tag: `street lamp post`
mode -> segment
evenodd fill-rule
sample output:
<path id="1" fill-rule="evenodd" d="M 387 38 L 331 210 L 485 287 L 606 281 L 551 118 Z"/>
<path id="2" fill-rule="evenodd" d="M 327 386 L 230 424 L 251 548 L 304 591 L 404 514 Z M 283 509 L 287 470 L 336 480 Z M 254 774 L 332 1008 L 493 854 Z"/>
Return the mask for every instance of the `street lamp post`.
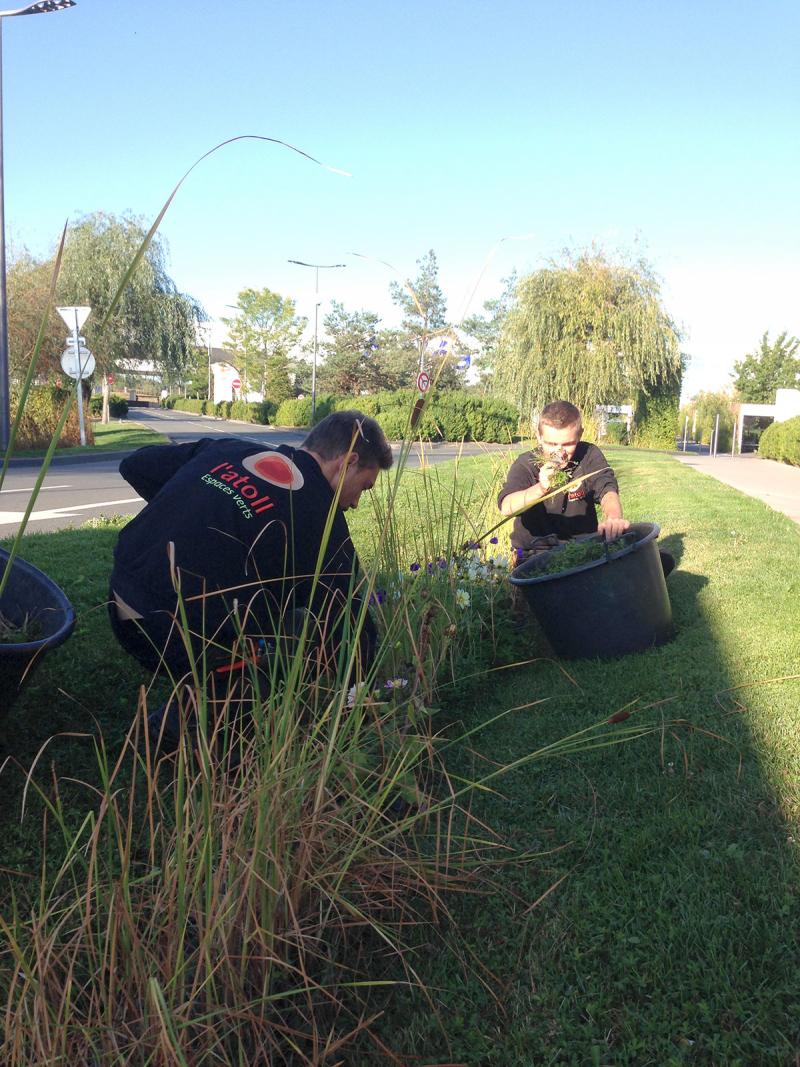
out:
<path id="1" fill-rule="evenodd" d="M 316 381 L 318 346 L 318 322 L 319 300 L 319 269 L 327 269 L 346 268 L 347 264 L 318 264 L 289 259 L 288 262 L 305 267 L 309 267 L 315 269 L 315 316 L 312 376 L 312 401 L 311 422 L 312 426 L 315 422 L 316 406 Z"/>
<path id="2" fill-rule="evenodd" d="M 75 6 L 75 0 L 41 0 L 41 2 L 31 3 L 15 9 L 0 11 L 0 453 L 5 453 L 9 445 L 10 429 L 9 353 L 8 346 L 8 324 L 7 311 L 3 169 L 3 111 L 2 88 L 2 26 L 4 17 L 49 13 Z"/>

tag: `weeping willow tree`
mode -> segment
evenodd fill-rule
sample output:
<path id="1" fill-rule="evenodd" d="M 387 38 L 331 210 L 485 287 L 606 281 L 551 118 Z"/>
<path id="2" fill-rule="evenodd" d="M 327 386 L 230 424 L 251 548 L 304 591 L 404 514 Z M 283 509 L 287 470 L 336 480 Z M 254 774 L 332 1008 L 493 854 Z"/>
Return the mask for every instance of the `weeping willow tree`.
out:
<path id="1" fill-rule="evenodd" d="M 681 372 L 678 330 L 662 306 L 658 282 L 646 262 L 612 263 L 603 253 L 593 252 L 569 258 L 565 264 L 553 264 L 519 280 L 515 301 L 505 321 L 495 373 L 494 389 L 525 413 L 532 413 L 556 398 L 569 400 L 590 416 L 597 404 L 637 403 L 639 397 L 663 388 L 664 383 L 679 381 Z"/>

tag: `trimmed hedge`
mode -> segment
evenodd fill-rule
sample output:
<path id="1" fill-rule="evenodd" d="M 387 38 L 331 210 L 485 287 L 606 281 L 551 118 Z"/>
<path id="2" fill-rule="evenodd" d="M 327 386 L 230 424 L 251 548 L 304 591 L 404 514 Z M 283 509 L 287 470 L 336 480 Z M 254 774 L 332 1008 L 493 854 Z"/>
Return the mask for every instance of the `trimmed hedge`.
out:
<path id="1" fill-rule="evenodd" d="M 112 418 L 123 418 L 127 417 L 129 409 L 128 401 L 123 397 L 113 393 L 109 397 L 109 413 Z M 91 396 L 89 403 L 90 414 L 97 417 L 102 415 L 102 396 Z"/>
<path id="2" fill-rule="evenodd" d="M 274 419 L 278 406 L 272 401 L 250 402 L 240 400 L 231 402 L 228 406 L 227 417 L 237 420 L 265 425 L 270 424 Z"/>
<path id="3" fill-rule="evenodd" d="M 311 419 L 312 401 L 310 397 L 285 399 L 276 410 L 274 419 L 276 426 L 293 427 L 311 427 Z M 324 418 L 334 410 L 335 397 L 329 394 L 317 395 L 316 402 L 315 423 Z M 361 407 L 354 401 L 344 407 Z"/>
<path id="4" fill-rule="evenodd" d="M 504 402 L 459 391 L 435 391 L 429 400 L 422 417 L 414 431 L 415 436 L 434 441 L 479 441 L 509 443 L 517 433 L 519 417 L 515 409 Z M 337 398 L 333 410 L 356 408 L 377 419 L 389 440 L 398 440 L 408 435 L 411 412 L 419 395 L 415 390 L 406 389 L 392 392 L 386 391 L 364 396 Z"/>
<path id="5" fill-rule="evenodd" d="M 758 446 L 758 454 L 765 458 L 769 458 L 800 467 L 800 415 L 781 422 L 774 422 L 762 432 Z"/>
<path id="6" fill-rule="evenodd" d="M 519 415 L 514 408 L 502 401 L 459 391 L 436 391 L 429 399 L 422 417 L 414 431 L 414 436 L 433 441 L 477 441 L 510 443 L 518 432 Z M 166 408 L 203 414 L 215 413 L 219 416 L 248 422 L 289 427 L 311 427 L 311 397 L 286 399 L 278 406 L 271 402 L 249 403 L 243 401 L 225 402 L 209 405 L 208 401 L 170 396 L 160 402 Z M 414 390 L 406 389 L 359 396 L 317 395 L 316 423 L 334 411 L 357 409 L 377 420 L 390 440 L 400 440 L 408 434 L 411 413 L 419 394 Z"/>

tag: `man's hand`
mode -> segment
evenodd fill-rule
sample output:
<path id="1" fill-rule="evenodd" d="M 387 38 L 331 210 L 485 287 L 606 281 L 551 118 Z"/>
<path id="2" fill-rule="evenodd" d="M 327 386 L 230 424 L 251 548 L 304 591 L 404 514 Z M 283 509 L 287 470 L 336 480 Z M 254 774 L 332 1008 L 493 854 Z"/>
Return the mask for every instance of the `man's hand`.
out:
<path id="1" fill-rule="evenodd" d="M 616 518 L 607 518 L 599 524 L 597 532 L 607 540 L 611 541 L 618 537 L 629 528 L 630 522 L 626 519 L 620 517 Z"/>
<path id="2" fill-rule="evenodd" d="M 560 468 L 559 464 L 549 461 L 539 468 L 538 479 L 540 485 L 545 492 L 550 492 L 552 475 Z"/>

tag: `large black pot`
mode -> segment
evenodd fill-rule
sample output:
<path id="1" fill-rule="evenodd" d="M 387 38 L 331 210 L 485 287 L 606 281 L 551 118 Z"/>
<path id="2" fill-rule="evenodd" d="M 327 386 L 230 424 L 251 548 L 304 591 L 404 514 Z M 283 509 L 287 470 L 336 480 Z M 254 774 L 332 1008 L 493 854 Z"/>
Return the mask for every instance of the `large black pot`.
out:
<path id="1" fill-rule="evenodd" d="M 541 572 L 556 553 L 563 552 L 563 545 L 532 557 L 514 570 L 510 579 L 524 594 L 555 652 L 563 658 L 613 658 L 666 643 L 674 636 L 671 608 L 656 540 L 661 529 L 655 523 L 634 523 L 625 534 L 626 547 L 608 555 L 565 571 L 545 574 Z"/>
<path id="2" fill-rule="evenodd" d="M 42 572 L 28 563 L 18 558 L 13 563 L 10 577 L 0 601 L 0 610 L 7 620 L 18 625 L 27 617 L 38 624 L 40 635 L 37 640 L 23 643 L 4 643 L 0 636 L 0 718 L 6 714 L 46 652 L 61 645 L 71 634 L 75 625 L 75 614 L 71 604 L 59 587 Z M 5 570 L 9 554 L 0 548 L 0 577 Z"/>

